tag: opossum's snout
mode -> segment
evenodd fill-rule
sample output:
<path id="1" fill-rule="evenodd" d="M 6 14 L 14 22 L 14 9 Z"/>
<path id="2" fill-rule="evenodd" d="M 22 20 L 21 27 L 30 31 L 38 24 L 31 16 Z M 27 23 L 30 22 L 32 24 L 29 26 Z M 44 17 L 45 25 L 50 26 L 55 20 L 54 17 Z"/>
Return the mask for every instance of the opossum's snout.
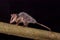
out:
<path id="1" fill-rule="evenodd" d="M 15 20 L 10 20 L 10 24 L 11 23 L 15 22 Z"/>
<path id="2" fill-rule="evenodd" d="M 12 18 L 10 21 L 10 23 L 12 23 L 16 22 L 16 18 Z"/>

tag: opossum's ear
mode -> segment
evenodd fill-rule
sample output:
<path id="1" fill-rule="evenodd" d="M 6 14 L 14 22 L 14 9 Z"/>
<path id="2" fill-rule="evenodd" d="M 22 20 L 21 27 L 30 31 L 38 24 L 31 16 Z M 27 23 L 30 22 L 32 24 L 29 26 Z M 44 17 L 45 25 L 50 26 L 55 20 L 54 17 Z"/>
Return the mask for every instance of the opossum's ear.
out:
<path id="1" fill-rule="evenodd" d="M 11 14 L 11 16 L 17 15 L 15 14 Z"/>

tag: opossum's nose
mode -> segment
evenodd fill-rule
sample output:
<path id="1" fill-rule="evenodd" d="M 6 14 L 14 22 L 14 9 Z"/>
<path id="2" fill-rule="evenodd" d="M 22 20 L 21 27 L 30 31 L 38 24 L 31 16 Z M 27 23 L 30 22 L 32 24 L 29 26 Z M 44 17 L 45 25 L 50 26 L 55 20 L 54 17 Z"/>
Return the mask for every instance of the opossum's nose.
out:
<path id="1" fill-rule="evenodd" d="M 10 20 L 10 24 L 11 23 L 15 22 L 15 20 Z"/>

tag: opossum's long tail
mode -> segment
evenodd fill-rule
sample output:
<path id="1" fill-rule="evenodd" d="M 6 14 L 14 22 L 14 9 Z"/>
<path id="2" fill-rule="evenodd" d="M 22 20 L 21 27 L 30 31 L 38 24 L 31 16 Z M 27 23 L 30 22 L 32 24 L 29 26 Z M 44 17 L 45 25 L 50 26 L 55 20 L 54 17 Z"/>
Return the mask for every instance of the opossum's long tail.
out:
<path id="1" fill-rule="evenodd" d="M 50 31 L 52 30 L 48 27 L 42 24 L 38 23 L 37 24 L 46 28 Z"/>

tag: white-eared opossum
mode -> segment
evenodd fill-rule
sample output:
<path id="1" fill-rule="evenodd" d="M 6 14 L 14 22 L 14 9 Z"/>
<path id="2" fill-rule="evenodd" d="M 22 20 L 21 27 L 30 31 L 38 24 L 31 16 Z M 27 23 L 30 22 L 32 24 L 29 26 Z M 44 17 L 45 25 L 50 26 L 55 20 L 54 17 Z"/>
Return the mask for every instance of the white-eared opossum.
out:
<path id="1" fill-rule="evenodd" d="M 33 23 L 34 24 L 35 23 L 46 28 L 51 31 L 52 30 L 48 27 L 44 25 L 39 23 L 32 17 L 25 12 L 21 12 L 18 14 L 11 14 L 10 24 L 11 23 L 16 22 L 17 25 L 22 22 L 23 22 L 24 26 L 28 26 L 29 23 Z"/>

